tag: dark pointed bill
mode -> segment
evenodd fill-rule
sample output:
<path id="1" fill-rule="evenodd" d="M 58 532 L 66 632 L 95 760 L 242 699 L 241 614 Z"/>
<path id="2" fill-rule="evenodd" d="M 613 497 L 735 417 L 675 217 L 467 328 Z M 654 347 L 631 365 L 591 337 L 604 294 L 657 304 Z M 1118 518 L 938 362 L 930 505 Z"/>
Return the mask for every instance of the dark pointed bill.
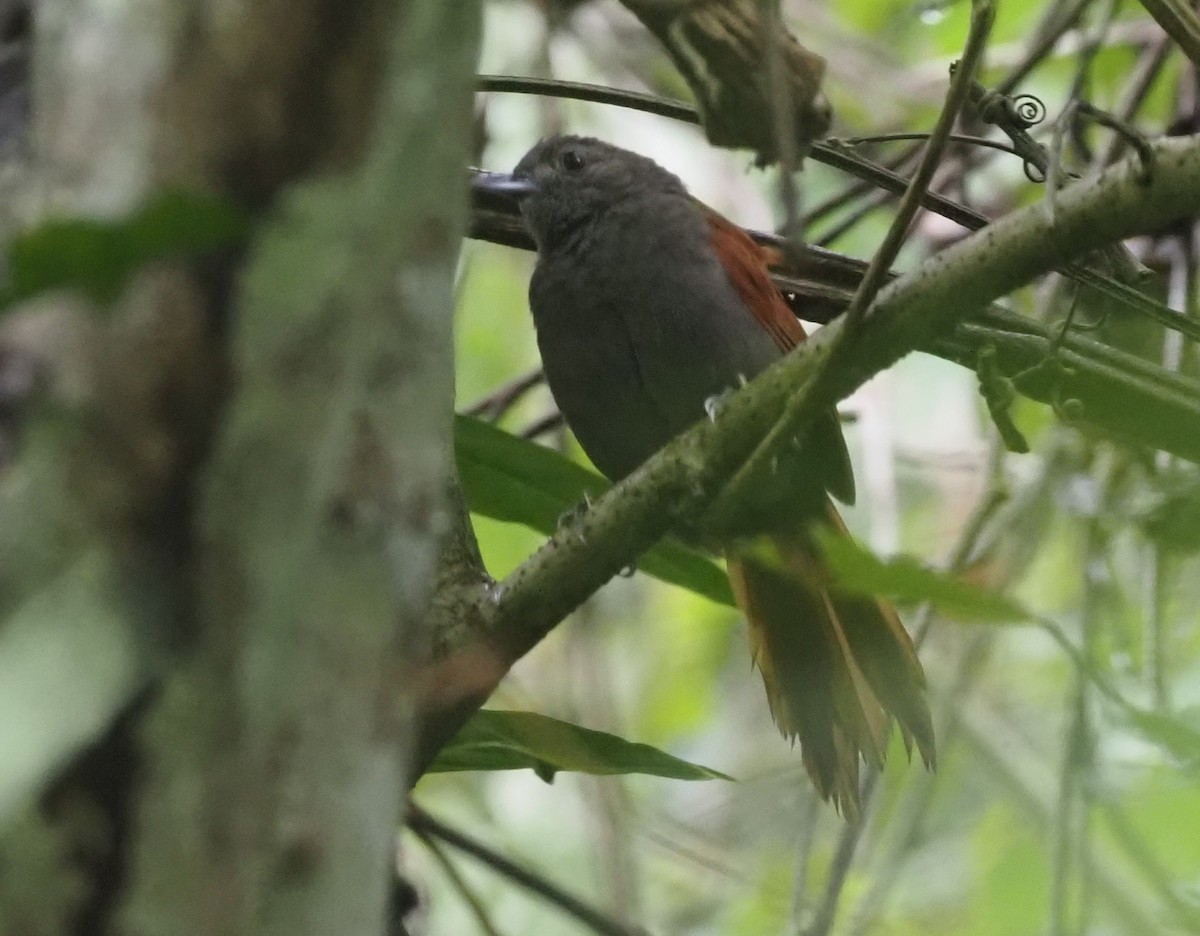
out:
<path id="1" fill-rule="evenodd" d="M 508 173 L 477 171 L 474 176 L 472 186 L 477 192 L 513 198 L 521 198 L 537 192 L 537 185 L 532 179 L 514 176 Z"/>

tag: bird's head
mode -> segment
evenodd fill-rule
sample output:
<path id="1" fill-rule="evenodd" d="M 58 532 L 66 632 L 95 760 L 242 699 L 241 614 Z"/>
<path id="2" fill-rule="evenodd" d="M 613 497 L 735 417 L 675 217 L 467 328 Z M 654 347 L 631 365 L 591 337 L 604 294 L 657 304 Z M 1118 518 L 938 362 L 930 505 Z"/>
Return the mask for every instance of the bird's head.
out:
<path id="1" fill-rule="evenodd" d="M 520 199 L 522 213 L 539 250 L 551 248 L 627 199 L 645 199 L 668 194 L 686 195 L 686 189 L 677 177 L 648 158 L 593 138 L 556 136 L 542 140 L 521 159 L 511 175 L 489 174 L 480 177 L 476 186 L 486 191 L 507 193 Z"/>

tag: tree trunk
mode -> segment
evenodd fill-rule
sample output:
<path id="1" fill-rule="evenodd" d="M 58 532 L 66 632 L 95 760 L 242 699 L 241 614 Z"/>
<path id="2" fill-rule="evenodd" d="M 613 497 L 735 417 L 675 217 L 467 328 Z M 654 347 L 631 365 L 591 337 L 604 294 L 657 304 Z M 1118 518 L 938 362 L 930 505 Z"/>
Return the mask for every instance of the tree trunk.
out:
<path id="1" fill-rule="evenodd" d="M 36 361 L 56 417 L 27 405 L 0 506 L 0 670 L 21 672 L 0 694 L 12 726 L 39 727 L 36 756 L 0 770 L 0 930 L 35 933 L 378 934 L 384 930 L 399 811 L 408 781 L 415 675 L 427 653 L 427 609 L 445 506 L 452 408 L 451 284 L 465 217 L 465 172 L 480 14 L 477 3 L 434 0 L 274 3 L 59 0 L 38 7 L 35 27 L 33 149 L 24 176 L 25 214 L 125 215 L 155 189 L 200 189 L 234 201 L 257 220 L 249 244 L 198 264 L 158 264 L 136 276 L 104 312 L 76 299 L 42 299 L 6 319 L 0 361 Z M 28 744 L 28 735 L 0 729 L 0 746 Z"/>

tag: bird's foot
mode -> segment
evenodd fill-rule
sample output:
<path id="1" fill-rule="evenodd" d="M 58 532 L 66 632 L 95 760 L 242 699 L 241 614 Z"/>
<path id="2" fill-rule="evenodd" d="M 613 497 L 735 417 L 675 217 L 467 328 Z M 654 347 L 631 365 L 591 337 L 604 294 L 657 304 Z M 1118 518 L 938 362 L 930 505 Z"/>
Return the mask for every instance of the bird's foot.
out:
<path id="1" fill-rule="evenodd" d="M 556 526 L 558 532 L 563 533 L 571 530 L 582 542 L 584 536 L 576 529 L 591 506 L 590 495 L 585 493 L 583 499 L 559 516 Z"/>
<path id="2" fill-rule="evenodd" d="M 715 422 L 721 410 L 726 406 L 738 389 L 748 382 L 745 376 L 738 374 L 739 388 L 727 388 L 719 393 L 704 399 L 704 410 L 710 422 Z"/>

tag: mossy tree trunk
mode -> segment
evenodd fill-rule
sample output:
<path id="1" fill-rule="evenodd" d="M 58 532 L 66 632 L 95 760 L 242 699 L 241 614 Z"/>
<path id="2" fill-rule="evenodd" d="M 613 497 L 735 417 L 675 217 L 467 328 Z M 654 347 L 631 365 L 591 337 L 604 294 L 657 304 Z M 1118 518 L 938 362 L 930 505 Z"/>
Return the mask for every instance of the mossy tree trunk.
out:
<path id="1" fill-rule="evenodd" d="M 20 409 L 15 460 L 5 467 L 0 507 L 0 672 L 20 675 L 0 688 L 8 729 L 0 731 L 0 931 L 37 933 L 374 934 L 383 932 L 399 813 L 409 775 L 414 679 L 427 647 L 426 619 L 449 466 L 452 397 L 451 286 L 466 211 L 464 166 L 471 132 L 471 82 L 478 44 L 479 4 L 425 0 L 271 3 L 64 0 L 37 5 L 32 41 L 34 104 L 28 158 L 12 182 L 24 224 L 52 215 L 124 216 L 156 190 L 197 189 L 238 204 L 254 221 L 248 243 L 197 263 L 159 263 L 140 272 L 107 308 L 55 294 L 15 310 L 1 322 L 2 365 L 29 362 L 41 376 Z"/>

